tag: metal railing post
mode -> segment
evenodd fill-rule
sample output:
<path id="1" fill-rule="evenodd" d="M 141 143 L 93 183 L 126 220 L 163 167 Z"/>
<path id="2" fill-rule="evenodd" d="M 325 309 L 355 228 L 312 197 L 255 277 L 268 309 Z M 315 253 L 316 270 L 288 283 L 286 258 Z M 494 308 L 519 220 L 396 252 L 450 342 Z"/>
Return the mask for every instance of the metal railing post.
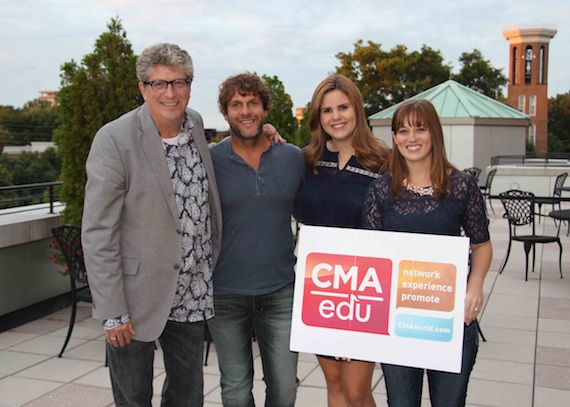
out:
<path id="1" fill-rule="evenodd" d="M 26 196 L 9 197 L 3 200 L 0 200 L 0 209 L 15 208 L 26 207 L 29 200 L 34 205 L 34 200 L 38 203 L 45 203 L 45 189 L 48 188 L 49 200 L 49 213 L 54 214 L 54 205 L 56 197 L 54 187 L 63 185 L 62 181 L 48 182 L 40 183 L 5 186 L 0 186 L 0 193 L 11 191 L 20 191 L 28 189 L 42 189 L 42 193 L 41 196 L 34 195 Z M 22 211 L 30 210 L 24 208 Z M 4 208 L 4 204 L 8 205 Z"/>
<path id="2" fill-rule="evenodd" d="M 52 214 L 54 213 L 53 209 L 54 205 L 53 206 L 54 202 L 53 185 L 50 185 L 49 188 L 49 195 L 50 205 L 50 209 L 49 213 Z"/>

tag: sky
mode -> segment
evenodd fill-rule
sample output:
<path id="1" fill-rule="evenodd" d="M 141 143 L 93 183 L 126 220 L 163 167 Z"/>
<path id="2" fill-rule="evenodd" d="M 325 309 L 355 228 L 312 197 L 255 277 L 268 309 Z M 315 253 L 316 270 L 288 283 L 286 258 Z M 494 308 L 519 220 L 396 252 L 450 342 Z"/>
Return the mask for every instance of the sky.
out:
<path id="1" fill-rule="evenodd" d="M 227 125 L 217 107 L 218 86 L 226 77 L 246 71 L 278 77 L 293 100 L 294 107 L 303 107 L 309 102 L 316 86 L 340 64 L 335 54 L 354 52 L 354 44 L 360 39 L 378 43 L 385 52 L 398 45 L 406 45 L 408 52 L 419 51 L 424 44 L 441 52 L 445 63 L 450 63 L 458 73 L 460 54 L 478 49 L 486 60 L 507 75 L 509 44 L 502 34 L 504 27 L 521 24 L 553 24 L 558 31 L 550 43 L 548 95 L 552 97 L 570 91 L 570 7 L 562 0 L 529 0 L 507 1 L 485 0 L 440 0 L 436 2 L 421 0 L 261 0 L 238 1 L 232 0 L 103 0 L 89 1 L 67 0 L 0 0 L 0 77 L 2 81 L 0 92 L 0 105 L 8 105 L 18 108 L 38 97 L 41 90 L 57 90 L 60 86 L 60 65 L 73 60 L 79 63 L 84 56 L 93 52 L 95 41 L 105 31 L 112 18 L 119 17 L 135 54 L 139 54 L 147 47 L 159 42 L 176 43 L 189 52 L 194 62 L 195 76 L 189 105 L 202 114 L 206 128 L 228 129 Z"/>

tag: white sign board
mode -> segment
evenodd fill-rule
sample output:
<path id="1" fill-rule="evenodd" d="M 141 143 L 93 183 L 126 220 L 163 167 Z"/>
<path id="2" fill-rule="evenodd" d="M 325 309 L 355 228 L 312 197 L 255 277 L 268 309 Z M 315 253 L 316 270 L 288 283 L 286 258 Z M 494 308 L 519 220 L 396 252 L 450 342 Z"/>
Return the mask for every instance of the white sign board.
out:
<path id="1" fill-rule="evenodd" d="M 291 339 L 291 350 L 295 351 L 445 371 L 459 373 L 461 366 L 464 320 L 464 303 L 467 279 L 469 238 L 461 237 L 307 226 L 301 226 L 300 230 Z"/>

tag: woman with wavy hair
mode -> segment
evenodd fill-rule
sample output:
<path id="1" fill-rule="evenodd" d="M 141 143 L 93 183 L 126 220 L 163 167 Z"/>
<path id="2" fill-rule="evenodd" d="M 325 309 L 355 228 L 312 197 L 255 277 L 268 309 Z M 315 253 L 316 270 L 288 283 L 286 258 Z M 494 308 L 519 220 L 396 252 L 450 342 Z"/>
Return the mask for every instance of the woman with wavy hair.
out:
<path id="1" fill-rule="evenodd" d="M 303 151 L 307 168 L 304 186 L 300 196 L 300 204 L 296 213 L 297 219 L 305 225 L 356 228 L 363 228 L 362 214 L 365 193 L 369 184 L 376 179 L 387 163 L 389 152 L 388 147 L 371 132 L 365 114 L 362 96 L 356 85 L 343 75 L 331 75 L 323 80 L 317 87 L 312 97 L 309 124 L 311 139 Z M 375 362 L 351 360 L 318 355 L 318 360 L 326 378 L 328 406 L 332 407 L 343 406 L 375 406 L 370 385 Z"/>

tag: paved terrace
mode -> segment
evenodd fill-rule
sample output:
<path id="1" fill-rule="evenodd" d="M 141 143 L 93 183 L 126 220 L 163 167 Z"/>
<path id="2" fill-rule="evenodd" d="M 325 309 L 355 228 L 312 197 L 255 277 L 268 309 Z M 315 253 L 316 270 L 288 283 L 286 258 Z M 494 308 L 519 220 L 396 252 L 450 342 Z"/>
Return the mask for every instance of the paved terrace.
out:
<path id="1" fill-rule="evenodd" d="M 491 233 L 494 250 L 493 262 L 485 284 L 486 302 L 480 318 L 480 324 L 488 342 L 481 342 L 477 362 L 471 376 L 467 402 L 467 406 L 488 406 L 545 407 L 570 406 L 570 239 L 562 232 L 565 279 L 560 279 L 557 267 L 558 246 L 550 244 L 537 248 L 537 270 L 531 274 L 528 282 L 524 282 L 524 253 L 521 243 L 514 243 L 511 258 L 503 274 L 499 275 L 498 270 L 508 242 L 507 223 L 498 211 L 491 219 Z M 57 357 L 66 333 L 70 311 L 66 309 L 19 327 L 0 333 L 0 406 L 57 407 L 65 406 L 104 407 L 113 405 L 107 368 L 104 367 L 104 342 L 101 328 L 90 317 L 90 307 L 86 304 L 80 308 L 72 338 L 62 359 Z M 301 383 L 298 393 L 298 406 L 307 407 L 326 406 L 326 392 L 324 378 L 314 355 L 300 354 L 298 374 Z M 213 346 L 205 369 L 205 405 L 209 407 L 220 406 L 221 402 L 216 352 Z M 159 406 L 159 394 L 164 377 L 164 369 L 160 348 L 156 354 L 153 406 Z M 258 407 L 264 404 L 264 390 L 259 352 L 256 352 L 254 393 Z M 377 367 L 373 378 L 374 394 L 378 406 L 386 406 L 385 388 L 381 368 Z M 539 226 L 549 232 L 556 232 L 552 219 L 543 218 Z M 423 406 L 430 406 L 425 385 Z M 496 201 L 494 206 L 497 211 L 500 205 Z"/>

